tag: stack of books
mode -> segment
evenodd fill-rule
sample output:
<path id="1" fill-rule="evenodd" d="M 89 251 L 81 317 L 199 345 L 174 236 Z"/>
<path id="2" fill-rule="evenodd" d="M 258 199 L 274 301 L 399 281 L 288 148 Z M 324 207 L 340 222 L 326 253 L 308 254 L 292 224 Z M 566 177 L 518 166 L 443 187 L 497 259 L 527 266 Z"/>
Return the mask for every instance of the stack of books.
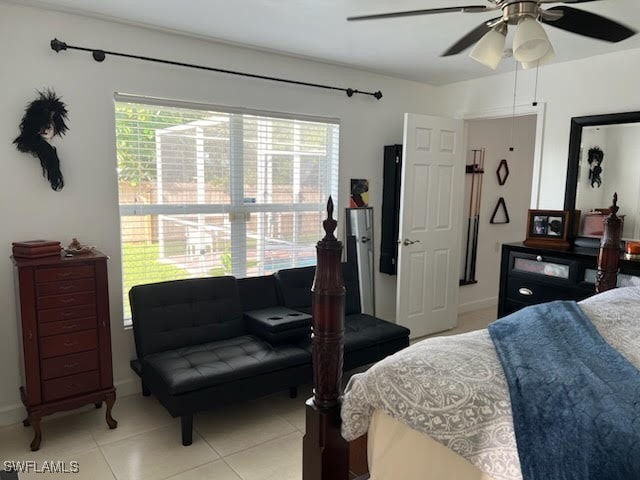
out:
<path id="1" fill-rule="evenodd" d="M 17 258 L 38 258 L 52 256 L 59 256 L 61 251 L 61 246 L 59 241 L 35 240 L 30 241 L 18 242 L 12 242 L 13 252 L 13 256 Z"/>

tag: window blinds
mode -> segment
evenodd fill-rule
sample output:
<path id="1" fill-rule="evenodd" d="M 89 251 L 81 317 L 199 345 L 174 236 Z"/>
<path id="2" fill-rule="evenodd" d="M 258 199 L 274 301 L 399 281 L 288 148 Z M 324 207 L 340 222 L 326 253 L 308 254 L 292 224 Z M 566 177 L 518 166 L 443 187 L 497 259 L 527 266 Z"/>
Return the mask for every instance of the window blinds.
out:
<path id="1" fill-rule="evenodd" d="M 116 135 L 125 317 L 130 318 L 128 292 L 133 285 L 169 280 L 209 276 L 232 275 L 240 277 L 268 274 L 281 269 L 315 264 L 315 244 L 323 235 L 321 227 L 326 201 L 330 194 L 337 200 L 339 124 L 333 120 L 179 104 L 117 95 L 115 105 Z"/>

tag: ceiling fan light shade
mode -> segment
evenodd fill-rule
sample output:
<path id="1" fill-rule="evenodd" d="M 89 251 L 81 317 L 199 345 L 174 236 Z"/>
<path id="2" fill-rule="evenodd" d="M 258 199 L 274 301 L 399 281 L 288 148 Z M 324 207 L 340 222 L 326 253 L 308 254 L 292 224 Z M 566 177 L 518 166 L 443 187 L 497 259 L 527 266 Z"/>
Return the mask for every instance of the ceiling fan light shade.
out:
<path id="1" fill-rule="evenodd" d="M 480 39 L 471 51 L 469 56 L 480 63 L 485 65 L 492 69 L 496 69 L 502 59 L 506 38 L 506 31 L 496 29 L 492 29 Z"/>
<path id="2" fill-rule="evenodd" d="M 550 46 L 548 51 L 546 55 L 542 58 L 536 61 L 532 62 L 522 62 L 523 69 L 529 69 L 538 67 L 548 63 L 552 61 L 555 57 L 555 52 L 552 46 Z"/>
<path id="3" fill-rule="evenodd" d="M 523 63 L 528 63 L 535 62 L 545 56 L 551 47 L 549 40 L 544 29 L 534 18 L 527 16 L 520 21 L 513 40 L 513 47 L 514 57 L 519 61 Z"/>

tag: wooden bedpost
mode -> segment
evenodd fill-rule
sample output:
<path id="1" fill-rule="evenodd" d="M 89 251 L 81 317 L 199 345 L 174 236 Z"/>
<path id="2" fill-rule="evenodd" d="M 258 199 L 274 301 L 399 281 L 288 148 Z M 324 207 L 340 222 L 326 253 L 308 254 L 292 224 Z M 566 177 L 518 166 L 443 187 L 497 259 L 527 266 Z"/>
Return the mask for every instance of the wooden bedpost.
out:
<path id="1" fill-rule="evenodd" d="M 600 246 L 596 278 L 596 294 L 611 289 L 616 288 L 617 282 L 617 277 L 620 255 L 621 227 L 621 219 L 616 215 L 619 208 L 617 205 L 617 193 L 614 193 L 613 200 L 613 204 L 610 208 L 610 214 L 603 219 L 604 227 L 604 232 Z"/>
<path id="2" fill-rule="evenodd" d="M 333 202 L 330 196 L 327 205 L 328 218 L 322 224 L 327 235 L 317 244 L 317 266 L 312 291 L 312 351 L 314 390 L 314 396 L 306 401 L 306 431 L 303 441 L 303 480 L 347 480 L 349 467 L 349 445 L 341 436 L 341 421 L 340 416 L 344 337 L 344 313 L 345 291 L 341 267 L 342 244 L 334 235 L 337 223 L 333 218 Z"/>

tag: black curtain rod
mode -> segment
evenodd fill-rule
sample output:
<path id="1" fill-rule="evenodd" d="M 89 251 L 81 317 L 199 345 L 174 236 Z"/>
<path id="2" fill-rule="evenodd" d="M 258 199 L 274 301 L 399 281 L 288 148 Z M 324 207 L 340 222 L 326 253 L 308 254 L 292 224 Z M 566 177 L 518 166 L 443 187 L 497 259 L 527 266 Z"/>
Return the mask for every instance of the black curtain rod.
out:
<path id="1" fill-rule="evenodd" d="M 192 68 L 259 79 L 318 88 L 341 91 L 345 92 L 349 98 L 355 94 L 368 95 L 380 100 L 383 96 L 381 91 L 372 92 L 362 91 L 350 88 L 344 88 L 320 84 L 292 80 L 269 76 L 248 73 L 199 65 L 185 63 L 143 56 L 122 53 L 69 45 L 66 43 L 57 39 L 53 39 L 50 43 L 52 49 L 57 52 L 70 49 L 91 52 L 95 61 L 100 62 L 104 61 L 107 55 L 117 56 L 165 64 Z"/>

